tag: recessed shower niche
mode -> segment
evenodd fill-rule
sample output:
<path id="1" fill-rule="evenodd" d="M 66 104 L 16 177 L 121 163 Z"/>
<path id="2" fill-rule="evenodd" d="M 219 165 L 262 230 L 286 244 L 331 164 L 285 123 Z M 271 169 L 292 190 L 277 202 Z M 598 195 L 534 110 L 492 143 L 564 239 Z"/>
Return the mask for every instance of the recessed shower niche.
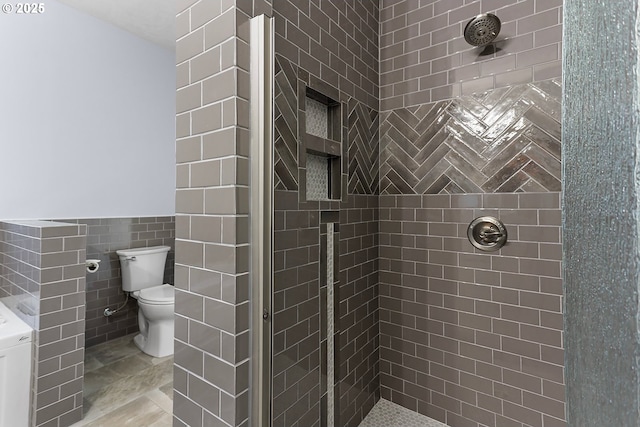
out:
<path id="1" fill-rule="evenodd" d="M 340 103 L 325 95 L 313 89 L 306 87 L 304 110 L 305 118 L 303 122 L 305 125 L 304 140 L 306 160 L 306 200 L 339 200 L 341 196 L 341 118 Z"/>

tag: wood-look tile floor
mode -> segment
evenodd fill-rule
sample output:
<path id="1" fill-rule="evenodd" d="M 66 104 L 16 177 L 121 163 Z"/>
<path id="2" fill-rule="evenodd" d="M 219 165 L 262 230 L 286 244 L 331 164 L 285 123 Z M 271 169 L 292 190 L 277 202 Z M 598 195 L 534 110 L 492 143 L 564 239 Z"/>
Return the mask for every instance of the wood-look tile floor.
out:
<path id="1" fill-rule="evenodd" d="M 143 353 L 133 343 L 134 334 L 88 348 L 85 353 L 84 398 L 84 419 L 71 427 L 172 427 L 173 385 L 173 356 L 162 358 L 154 358 Z"/>

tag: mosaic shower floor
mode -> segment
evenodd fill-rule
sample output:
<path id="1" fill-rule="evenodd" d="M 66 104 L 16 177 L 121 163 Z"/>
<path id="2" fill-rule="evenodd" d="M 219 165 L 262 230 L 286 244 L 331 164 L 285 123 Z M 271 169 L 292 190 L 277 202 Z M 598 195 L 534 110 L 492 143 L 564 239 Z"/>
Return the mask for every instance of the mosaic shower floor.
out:
<path id="1" fill-rule="evenodd" d="M 380 399 L 360 424 L 359 427 L 447 427 L 447 425 L 391 402 L 384 399 Z"/>

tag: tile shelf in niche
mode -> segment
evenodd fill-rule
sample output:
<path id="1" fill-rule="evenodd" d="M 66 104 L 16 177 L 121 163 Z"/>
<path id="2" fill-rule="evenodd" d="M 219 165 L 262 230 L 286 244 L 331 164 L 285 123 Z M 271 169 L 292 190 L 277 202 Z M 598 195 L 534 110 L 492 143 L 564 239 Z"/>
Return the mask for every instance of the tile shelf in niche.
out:
<path id="1" fill-rule="evenodd" d="M 341 139 L 341 103 L 312 88 L 307 86 L 305 100 L 305 134 L 329 140 L 338 141 Z"/>
<path id="2" fill-rule="evenodd" d="M 309 150 L 306 153 L 306 199 L 316 201 L 340 201 L 340 157 L 327 155 L 326 153 Z"/>
<path id="3" fill-rule="evenodd" d="M 342 151 L 343 147 L 341 143 L 342 136 L 341 103 L 310 87 L 306 87 L 305 94 L 303 129 L 301 133 L 304 156 L 302 163 L 306 173 L 306 191 L 305 196 L 306 200 L 321 201 L 340 201 L 342 190 L 341 186 L 342 178 Z"/>
<path id="4" fill-rule="evenodd" d="M 308 151 L 314 151 L 318 153 L 327 154 L 327 155 L 340 157 L 341 153 L 341 143 L 330 139 L 318 137 L 318 136 L 307 133 L 305 136 L 306 147 Z"/>

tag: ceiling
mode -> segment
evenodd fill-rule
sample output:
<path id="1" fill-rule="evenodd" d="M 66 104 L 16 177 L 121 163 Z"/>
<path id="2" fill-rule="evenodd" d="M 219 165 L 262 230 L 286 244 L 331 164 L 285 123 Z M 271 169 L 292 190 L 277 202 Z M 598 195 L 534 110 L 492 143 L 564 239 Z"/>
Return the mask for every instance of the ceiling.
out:
<path id="1" fill-rule="evenodd" d="M 59 0 L 60 2 L 117 26 L 125 30 L 172 51 L 175 50 L 175 0 L 93 0 Z"/>

